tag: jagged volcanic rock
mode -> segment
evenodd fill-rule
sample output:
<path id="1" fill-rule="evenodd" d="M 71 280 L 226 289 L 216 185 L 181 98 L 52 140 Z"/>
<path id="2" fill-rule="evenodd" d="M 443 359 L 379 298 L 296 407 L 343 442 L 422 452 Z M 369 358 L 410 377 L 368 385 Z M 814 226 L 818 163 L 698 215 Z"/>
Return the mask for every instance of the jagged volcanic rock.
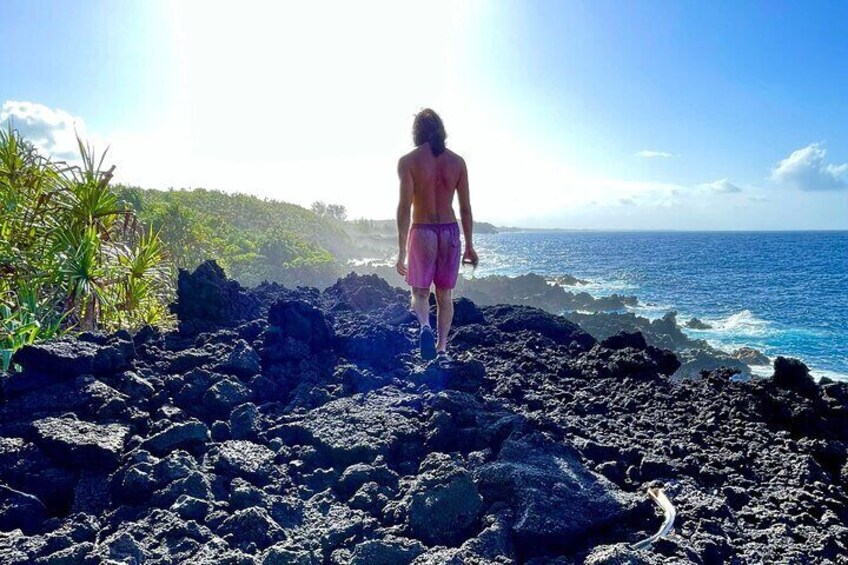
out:
<path id="1" fill-rule="evenodd" d="M 679 330 L 671 316 L 640 333 L 637 319 L 612 331 L 612 317 L 586 319 L 591 323 L 611 325 L 594 337 L 572 321 L 526 306 L 481 306 L 459 299 L 451 349 L 457 363 L 447 368 L 421 362 L 415 350 L 416 330 L 406 296 L 375 278 L 350 276 L 323 292 L 266 284 L 250 292 L 226 281 L 215 265 L 180 275 L 181 331 L 169 333 L 146 328 L 135 335 L 88 335 L 20 350 L 23 372 L 2 376 L 4 395 L 0 403 L 0 563 L 99 563 L 103 562 L 297 564 L 682 563 L 841 562 L 848 551 L 848 494 L 848 384 L 813 381 L 803 363 L 778 357 L 773 378 L 739 382 L 732 366 L 707 372 L 699 379 L 671 379 L 681 362 L 654 339 Z M 662 520 L 644 494 L 647 486 L 662 484 L 679 511 L 675 533 L 645 552 L 628 545 L 655 532 Z"/>
<path id="2" fill-rule="evenodd" d="M 769 365 L 770 361 L 769 357 L 760 351 L 750 347 L 740 347 L 733 352 L 732 356 L 736 359 L 750 365 L 754 366 Z"/>
<path id="3" fill-rule="evenodd" d="M 307 303 L 293 300 L 280 300 L 272 305 L 268 317 L 269 327 L 265 334 L 263 354 L 268 361 L 294 360 L 308 357 L 315 352 L 329 351 L 334 335 L 333 330 L 321 310 Z"/>
<path id="4" fill-rule="evenodd" d="M 562 445 L 555 445 L 540 435 L 508 439 L 503 445 L 496 460 L 481 466 L 475 473 L 485 500 L 490 503 L 498 501 L 506 502 L 518 513 L 513 526 L 516 545 L 525 553 L 538 552 L 541 548 L 563 549 L 582 539 L 589 533 L 617 520 L 622 520 L 635 504 L 635 497 L 620 492 L 603 478 L 589 472 L 580 461 L 578 453 Z"/>
<path id="5" fill-rule="evenodd" d="M 169 452 L 177 448 L 185 448 L 194 445 L 202 445 L 209 441 L 210 435 L 207 426 L 195 419 L 191 419 L 186 421 L 175 423 L 163 430 L 150 436 L 142 443 L 142 447 L 150 451 L 155 454 L 159 453 L 164 454 Z"/>
<path id="6" fill-rule="evenodd" d="M 483 505 L 483 500 L 471 475 L 465 468 L 455 462 L 449 455 L 441 453 L 431 453 L 421 463 L 417 476 L 411 485 L 405 502 L 411 534 L 428 545 L 458 545 L 472 534 L 476 528 Z"/>
<path id="7" fill-rule="evenodd" d="M 78 339 L 65 339 L 25 346 L 15 353 L 14 361 L 26 367 L 26 372 L 9 375 L 4 379 L 2 389 L 5 395 L 12 396 L 30 390 L 36 390 L 85 374 L 95 373 L 108 374 L 127 368 L 135 355 L 132 339 L 127 332 L 119 332 L 109 337 L 89 334 Z"/>
<path id="8" fill-rule="evenodd" d="M 815 381 L 809 373 L 808 367 L 802 362 L 796 359 L 786 358 L 779 356 L 774 360 L 774 373 L 772 380 L 777 387 L 795 391 L 806 396 L 812 396 L 818 394 L 818 388 Z"/>
<path id="9" fill-rule="evenodd" d="M 368 395 L 357 395 L 337 399 L 311 411 L 303 418 L 271 429 L 267 434 L 290 442 L 301 441 L 314 447 L 315 456 L 334 466 L 345 466 L 359 462 L 370 462 L 380 455 L 384 456 L 405 451 L 414 451 L 421 442 L 421 434 L 418 412 L 409 404 L 417 398 L 392 387 L 388 387 Z"/>
<path id="10" fill-rule="evenodd" d="M 43 503 L 35 496 L 17 491 L 7 486 L 0 484 L 0 531 L 12 531 L 18 529 L 30 533 L 37 530 L 47 517 L 47 510 Z"/>
<path id="11" fill-rule="evenodd" d="M 34 443 L 57 462 L 70 467 L 112 470 L 118 465 L 130 427 L 119 424 L 97 424 L 70 418 L 50 418 L 34 421 L 32 425 Z"/>
<path id="12" fill-rule="evenodd" d="M 483 309 L 484 314 L 487 318 L 495 321 L 494 326 L 505 332 L 517 332 L 528 331 L 537 333 L 549 339 L 558 344 L 570 346 L 579 351 L 585 351 L 595 344 L 595 339 L 584 331 L 579 326 L 568 321 L 564 318 L 534 308 L 523 306 L 493 306 Z"/>
<path id="13" fill-rule="evenodd" d="M 688 328 L 698 330 L 707 330 L 712 329 L 713 326 L 703 321 L 696 317 L 692 317 L 683 324 Z"/>
<path id="14" fill-rule="evenodd" d="M 259 301 L 255 296 L 245 291 L 238 282 L 227 279 L 221 267 L 212 259 L 202 264 L 192 273 L 181 269 L 178 276 L 178 299 L 171 309 L 179 317 L 181 330 L 187 333 L 195 333 L 233 325 L 240 321 L 253 319 L 259 312 Z"/>
<path id="15" fill-rule="evenodd" d="M 574 311 L 583 311 L 600 312 L 621 310 L 628 306 L 635 306 L 638 299 L 634 296 L 623 296 L 616 294 L 604 297 L 596 298 L 585 292 L 572 293 L 561 286 L 587 282 L 564 278 L 552 284 L 545 277 L 531 273 L 514 277 L 490 276 L 472 279 L 460 279 L 457 288 L 458 292 L 480 305 L 495 305 L 505 302 L 539 308 L 553 312 Z"/>
<path id="16" fill-rule="evenodd" d="M 386 281 L 375 274 L 369 275 L 361 275 L 351 274 L 324 290 L 323 298 L 330 310 L 339 310 L 348 309 L 363 312 L 369 312 L 384 308 L 394 303 L 408 301 L 408 296 L 398 289 L 391 287 Z"/>

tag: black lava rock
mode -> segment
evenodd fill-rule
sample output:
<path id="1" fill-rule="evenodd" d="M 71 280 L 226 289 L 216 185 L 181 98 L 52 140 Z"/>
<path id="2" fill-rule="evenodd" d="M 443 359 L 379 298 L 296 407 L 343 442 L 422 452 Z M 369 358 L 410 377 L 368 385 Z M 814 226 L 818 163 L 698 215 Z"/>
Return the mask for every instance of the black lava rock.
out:
<path id="1" fill-rule="evenodd" d="M 203 263 L 191 273 L 181 269 L 178 277 L 177 302 L 170 308 L 179 319 L 181 331 L 191 334 L 218 328 L 233 326 L 242 321 L 256 318 L 259 312 L 260 303 L 254 296 L 244 290 L 238 282 L 227 279 L 222 269 L 213 259 Z"/>
<path id="2" fill-rule="evenodd" d="M 643 335 L 639 332 L 626 332 L 622 331 L 603 340 L 600 344 L 603 348 L 618 350 L 620 349 L 631 348 L 639 350 L 643 350 L 647 348 L 647 344 Z"/>
<path id="3" fill-rule="evenodd" d="M 803 395 L 808 396 L 816 395 L 818 391 L 818 387 L 812 376 L 810 375 L 808 367 L 800 360 L 778 356 L 774 361 L 774 373 L 772 377 L 772 381 L 777 387 L 789 390 L 793 390 Z"/>
<path id="4" fill-rule="evenodd" d="M 325 290 L 322 297 L 327 302 L 331 309 L 348 309 L 363 312 L 368 312 L 384 308 L 394 303 L 404 302 L 408 298 L 406 294 L 398 289 L 391 287 L 387 282 L 376 275 L 359 275 L 355 273 L 351 273 Z"/>
<path id="5" fill-rule="evenodd" d="M 486 322 L 485 317 L 479 308 L 470 300 L 464 296 L 454 300 L 454 309 L 453 326 L 460 327 L 472 324 L 483 324 Z"/>
<path id="6" fill-rule="evenodd" d="M 261 372 L 261 359 L 254 349 L 243 340 L 238 340 L 235 344 L 233 349 L 228 355 L 226 359 L 217 368 L 220 372 L 233 375 L 238 377 L 245 378 L 252 376 Z"/>
<path id="7" fill-rule="evenodd" d="M 377 321 L 370 321 L 366 323 L 350 323 L 340 326 L 337 331 L 334 350 L 341 356 L 348 360 L 383 369 L 389 368 L 396 363 L 395 359 L 401 355 L 410 353 L 413 348 L 413 342 L 409 335 L 399 332 L 397 328 L 392 327 Z"/>
<path id="8" fill-rule="evenodd" d="M 17 491 L 0 483 L 0 531 L 11 531 L 19 528 L 26 533 L 30 534 L 37 530 L 47 517 L 47 509 L 40 500 L 33 495 Z"/>
<path id="9" fill-rule="evenodd" d="M 148 450 L 156 454 L 165 454 L 175 449 L 191 447 L 199 444 L 203 444 L 209 441 L 210 437 L 209 431 L 206 425 L 199 421 L 194 420 L 184 422 L 176 423 L 156 434 L 151 436 L 142 444 L 143 448 Z"/>
<path id="10" fill-rule="evenodd" d="M 128 426 L 117 424 L 100 425 L 71 418 L 56 418 L 50 417 L 32 423 L 33 433 L 33 440 L 41 449 L 58 463 L 69 467 L 111 471 L 118 465 L 129 431 Z"/>
<path id="11" fill-rule="evenodd" d="M 518 546 L 523 553 L 533 555 L 545 550 L 555 548 L 563 549 L 578 546 L 587 534 L 624 518 L 635 504 L 635 499 L 620 491 L 605 479 L 590 472 L 580 463 L 577 453 L 566 447 L 558 445 L 538 435 L 512 438 L 505 442 L 496 461 L 481 466 L 475 473 L 483 496 L 487 503 L 505 501 L 518 511 L 512 527 Z"/>
<path id="12" fill-rule="evenodd" d="M 595 344 L 595 339 L 584 331 L 577 325 L 570 322 L 564 318 L 534 308 L 523 306 L 502 306 L 483 308 L 483 314 L 488 318 L 494 320 L 494 325 L 504 332 L 534 331 L 550 339 L 556 343 L 564 345 L 571 345 L 582 350 L 588 349 Z"/>
<path id="13" fill-rule="evenodd" d="M 134 562 L 271 564 L 275 563 L 438 564 L 488 563 L 835 562 L 848 553 L 848 493 L 848 385 L 837 382 L 814 383 L 801 362 L 779 358 L 773 379 L 732 378 L 738 367 L 681 333 L 672 313 L 652 322 L 627 314 L 569 315 L 603 338 L 598 343 L 575 323 L 527 305 L 585 305 L 585 310 L 626 304 L 627 296 L 602 301 L 554 287 L 541 277 L 504 278 L 479 285 L 478 292 L 512 289 L 522 305 L 477 306 L 467 297 L 456 301 L 456 326 L 449 343 L 453 363 L 423 362 L 416 352 L 416 324 L 408 312 L 407 294 L 372 277 L 346 277 L 324 292 L 269 283 L 248 291 L 227 280 L 213 263 L 181 275 L 180 332 L 142 329 L 134 336 L 89 333 L 21 350 L 25 372 L 0 376 L 5 393 L 0 401 L 0 560 L 3 564 Z M 629 544 L 654 532 L 661 520 L 643 489 L 662 485 L 679 512 L 674 535 L 655 543 L 650 551 L 634 551 Z"/>
<path id="14" fill-rule="evenodd" d="M 432 453 L 422 462 L 419 473 L 411 487 L 406 501 L 410 528 L 414 536 L 429 545 L 458 545 L 476 529 L 483 502 L 470 473 L 463 467 L 459 465 L 447 454 Z"/>
<path id="15" fill-rule="evenodd" d="M 269 327 L 265 334 L 263 356 L 270 361 L 280 361 L 301 359 L 317 353 L 326 351 L 331 348 L 334 332 L 321 310 L 305 302 L 284 299 L 272 304 L 268 316 Z"/>
<path id="16" fill-rule="evenodd" d="M 127 368 L 135 355 L 134 345 L 127 333 L 123 332 L 97 343 L 70 339 L 62 339 L 25 346 L 15 353 L 14 361 L 24 367 L 24 373 L 15 373 L 8 376 L 3 382 L 4 394 L 12 395 L 52 385 L 83 374 L 110 374 Z"/>

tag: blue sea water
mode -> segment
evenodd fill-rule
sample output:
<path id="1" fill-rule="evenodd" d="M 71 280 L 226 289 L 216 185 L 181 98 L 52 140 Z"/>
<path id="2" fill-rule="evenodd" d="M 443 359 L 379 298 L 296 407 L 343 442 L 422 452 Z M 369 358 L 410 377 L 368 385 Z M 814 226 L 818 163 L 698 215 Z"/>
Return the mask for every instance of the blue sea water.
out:
<path id="1" fill-rule="evenodd" d="M 475 235 L 475 245 L 482 261 L 474 276 L 493 274 L 516 275 L 533 272 L 547 276 L 569 274 L 591 281 L 586 287 L 576 287 L 597 296 L 615 293 L 636 295 L 641 301 L 633 312 L 653 319 L 670 310 L 677 310 L 679 323 L 694 316 L 714 326 L 706 331 L 685 330 L 692 336 L 708 340 L 711 344 L 728 351 L 747 344 L 771 356 L 782 355 L 798 357 L 810 366 L 814 375 L 848 380 L 848 232 L 837 232 L 523 232 Z"/>

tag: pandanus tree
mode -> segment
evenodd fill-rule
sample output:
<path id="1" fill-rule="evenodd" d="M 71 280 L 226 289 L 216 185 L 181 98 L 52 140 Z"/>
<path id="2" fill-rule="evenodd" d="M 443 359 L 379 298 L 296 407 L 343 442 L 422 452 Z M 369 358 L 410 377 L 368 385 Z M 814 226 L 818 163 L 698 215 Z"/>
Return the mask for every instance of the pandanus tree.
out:
<path id="1" fill-rule="evenodd" d="M 0 354 L 3 368 L 7 369 L 14 349 L 40 338 L 48 338 L 59 332 L 130 329 L 146 324 L 166 324 L 170 322 L 167 306 L 173 294 L 172 268 L 158 233 L 141 225 L 131 208 L 124 204 L 110 185 L 114 168 L 104 169 L 106 151 L 96 159 L 94 149 L 78 139 L 79 163 L 54 162 L 40 154 L 35 147 L 10 126 L 0 132 Z"/>

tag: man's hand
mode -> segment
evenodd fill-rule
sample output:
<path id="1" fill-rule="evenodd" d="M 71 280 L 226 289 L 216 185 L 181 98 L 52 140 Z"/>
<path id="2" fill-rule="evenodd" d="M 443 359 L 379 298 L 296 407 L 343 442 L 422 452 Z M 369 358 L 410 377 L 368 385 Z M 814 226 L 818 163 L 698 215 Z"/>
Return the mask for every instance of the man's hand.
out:
<path id="1" fill-rule="evenodd" d="M 396 265 L 396 269 L 399 275 L 406 277 L 408 270 L 405 263 L 406 259 L 404 255 L 399 255 Z"/>
<path id="2" fill-rule="evenodd" d="M 478 264 L 478 256 L 476 252 L 473 247 L 466 246 L 462 259 L 462 263 L 471 265 L 476 268 Z"/>

